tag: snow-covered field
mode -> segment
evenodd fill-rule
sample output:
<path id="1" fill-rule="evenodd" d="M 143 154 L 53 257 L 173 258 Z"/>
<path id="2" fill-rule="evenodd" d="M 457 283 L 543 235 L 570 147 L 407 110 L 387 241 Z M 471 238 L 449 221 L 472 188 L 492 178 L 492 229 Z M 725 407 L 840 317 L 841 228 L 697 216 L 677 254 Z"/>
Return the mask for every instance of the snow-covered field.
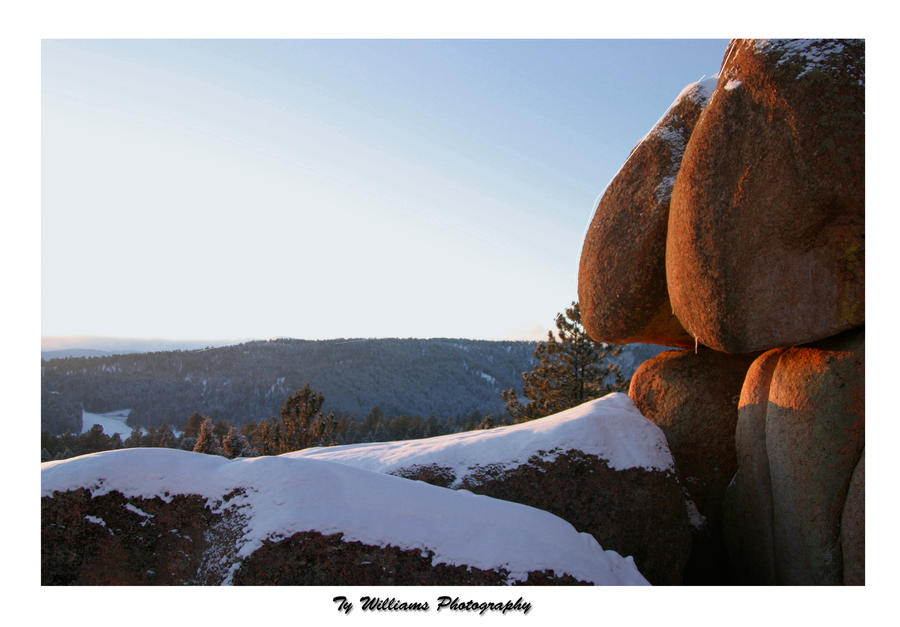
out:
<path id="1" fill-rule="evenodd" d="M 286 537 L 302 531 L 317 531 L 324 534 L 343 533 L 346 540 L 375 545 L 434 551 L 432 563 L 509 570 L 509 583 L 525 579 L 528 572 L 549 570 L 601 585 L 647 585 L 631 558 L 624 558 L 614 551 L 604 551 L 592 535 L 577 532 L 571 524 L 549 512 L 461 490 L 453 490 L 322 460 L 287 456 L 232 459 L 171 449 L 138 449 L 108 451 L 42 464 L 42 495 L 89 486 L 95 496 L 117 490 L 126 496 L 151 498 L 175 494 L 198 494 L 213 502 L 236 488 L 244 488 L 244 494 L 229 501 L 228 506 L 249 506 L 242 510 L 250 519 L 238 541 L 240 558 L 249 556 L 268 538 Z M 228 583 L 240 564 L 234 563 L 224 583 Z"/>
<path id="2" fill-rule="evenodd" d="M 489 465 L 497 469 L 512 469 L 526 462 L 535 454 L 548 461 L 568 449 L 576 449 L 608 461 L 610 467 L 619 470 L 638 467 L 658 471 L 674 470 L 674 462 L 664 435 L 659 427 L 645 418 L 626 394 L 613 393 L 606 396 L 547 417 L 512 426 L 440 436 L 425 439 L 316 448 L 287 453 L 281 457 L 328 460 L 376 472 L 388 473 L 418 465 L 434 465 L 453 469 L 457 486 L 470 469 Z"/>
<path id="3" fill-rule="evenodd" d="M 118 433 L 123 441 L 129 437 L 133 431 L 131 427 L 126 424 L 130 409 L 124 409 L 102 414 L 91 413 L 83 410 L 82 415 L 82 426 L 81 433 L 85 433 L 90 430 L 94 424 L 99 424 L 103 429 L 104 433 L 108 436 Z"/>

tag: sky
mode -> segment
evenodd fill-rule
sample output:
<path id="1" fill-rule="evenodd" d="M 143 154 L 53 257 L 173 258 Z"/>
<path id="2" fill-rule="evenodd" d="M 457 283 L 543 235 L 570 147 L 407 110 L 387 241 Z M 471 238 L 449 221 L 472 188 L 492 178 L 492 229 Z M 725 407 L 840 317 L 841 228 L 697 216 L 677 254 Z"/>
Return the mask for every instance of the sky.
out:
<path id="1" fill-rule="evenodd" d="M 42 142 L 41 335 L 88 335 L 185 339 L 293 337 L 311 339 L 347 337 L 461 337 L 481 339 L 535 339 L 545 336 L 556 314 L 577 298 L 577 274 L 582 242 L 597 199 L 633 149 L 686 85 L 718 71 L 728 40 L 43 40 L 41 50 Z"/>

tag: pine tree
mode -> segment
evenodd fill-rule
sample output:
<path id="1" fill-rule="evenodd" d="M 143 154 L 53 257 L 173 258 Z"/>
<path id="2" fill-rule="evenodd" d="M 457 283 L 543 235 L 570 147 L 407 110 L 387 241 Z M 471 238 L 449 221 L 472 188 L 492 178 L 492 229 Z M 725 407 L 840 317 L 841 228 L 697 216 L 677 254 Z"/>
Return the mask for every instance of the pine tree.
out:
<path id="1" fill-rule="evenodd" d="M 325 399 L 323 395 L 306 384 L 302 390 L 294 392 L 286 401 L 281 410 L 282 428 L 279 449 L 282 453 L 298 450 L 310 447 L 332 444 L 336 423 L 333 410 L 326 416 L 320 411 Z"/>
<path id="2" fill-rule="evenodd" d="M 172 428 L 166 423 L 162 423 L 153 435 L 153 447 L 174 448 L 177 446 L 177 439 Z"/>
<path id="3" fill-rule="evenodd" d="M 125 441 L 124 446 L 128 448 L 142 447 L 142 434 L 143 428 L 139 425 L 135 425 L 132 429 L 131 433 Z"/>
<path id="4" fill-rule="evenodd" d="M 188 420 L 184 429 L 184 436 L 194 438 L 198 437 L 200 426 L 205 418 L 198 413 L 194 413 Z"/>
<path id="5" fill-rule="evenodd" d="M 502 393 L 507 410 L 515 422 L 522 422 L 556 413 L 609 393 L 627 389 L 627 383 L 621 374 L 619 366 L 607 360 L 611 356 L 618 356 L 621 352 L 621 347 L 593 341 L 587 334 L 582 326 L 579 304 L 575 301 L 563 313 L 556 315 L 557 339 L 552 331 L 548 332 L 548 340 L 538 344 L 534 354 L 538 362 L 531 372 L 523 373 L 523 394 L 530 401 L 523 406 L 512 388 Z"/>
<path id="6" fill-rule="evenodd" d="M 237 457 L 249 457 L 255 454 L 246 437 L 232 426 L 222 441 L 222 449 L 224 456 L 230 459 Z"/>
<path id="7" fill-rule="evenodd" d="M 216 436 L 213 432 L 213 422 L 207 417 L 202 421 L 196 443 L 192 451 L 211 455 L 221 455 L 222 452 L 220 444 Z"/>

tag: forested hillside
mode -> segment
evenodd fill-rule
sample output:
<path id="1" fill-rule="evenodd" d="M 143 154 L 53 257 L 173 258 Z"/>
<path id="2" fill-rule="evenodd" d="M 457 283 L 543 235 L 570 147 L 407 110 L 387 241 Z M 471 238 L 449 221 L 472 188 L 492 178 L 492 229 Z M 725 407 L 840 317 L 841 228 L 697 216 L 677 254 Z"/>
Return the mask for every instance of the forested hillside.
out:
<path id="1" fill-rule="evenodd" d="M 500 391 L 512 387 L 521 388 L 521 373 L 532 366 L 535 343 L 432 339 L 380 339 L 309 341 L 285 339 L 253 342 L 214 349 L 60 359 L 42 362 L 42 428 L 54 433 L 80 429 L 80 407 L 95 413 L 131 407 L 130 424 L 148 426 L 163 424 L 183 425 L 194 411 L 236 424 L 276 416 L 287 395 L 308 383 L 325 394 L 325 409 L 362 417 L 378 405 L 387 417 L 403 414 L 446 417 L 470 412 L 499 413 L 504 409 Z"/>
<path id="2" fill-rule="evenodd" d="M 522 373 L 533 366 L 536 343 L 453 339 L 360 339 L 315 341 L 279 339 L 192 351 L 175 351 L 42 361 L 42 429 L 52 433 L 80 430 L 81 408 L 97 414 L 123 408 L 131 408 L 129 425 L 155 426 L 165 423 L 182 427 L 194 412 L 239 425 L 276 416 L 287 397 L 307 383 L 325 395 L 324 409 L 362 418 L 374 407 L 380 407 L 385 416 L 412 415 L 446 418 L 474 412 L 501 414 L 505 411 L 500 391 L 511 388 L 522 390 Z M 642 360 L 660 351 L 654 346 L 633 346 L 619 356 L 627 377 Z"/>

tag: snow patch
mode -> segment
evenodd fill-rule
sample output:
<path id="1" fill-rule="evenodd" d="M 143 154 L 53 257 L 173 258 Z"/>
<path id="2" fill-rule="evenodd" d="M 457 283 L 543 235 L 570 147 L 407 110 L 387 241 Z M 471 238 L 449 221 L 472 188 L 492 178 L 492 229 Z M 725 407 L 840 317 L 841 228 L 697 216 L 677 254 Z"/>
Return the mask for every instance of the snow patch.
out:
<path id="1" fill-rule="evenodd" d="M 171 449 L 137 448 L 102 452 L 41 464 L 42 496 L 87 487 L 95 497 L 115 490 L 129 497 L 150 498 L 176 494 L 194 494 L 206 499 L 211 506 L 240 508 L 248 521 L 237 541 L 237 557 L 223 583 L 229 584 L 241 561 L 261 546 L 264 540 L 290 536 L 297 532 L 314 531 L 324 534 L 343 533 L 346 541 L 433 552 L 432 563 L 509 570 L 509 583 L 525 580 L 528 572 L 547 570 L 597 584 L 616 585 L 647 585 L 630 557 L 624 558 L 614 551 L 605 551 L 590 534 L 577 532 L 571 524 L 548 512 L 528 506 L 379 473 L 374 473 L 327 461 L 282 456 L 232 459 Z M 236 489 L 243 490 L 226 504 L 221 499 Z"/>
<path id="2" fill-rule="evenodd" d="M 500 469 L 512 469 L 526 463 L 533 455 L 549 461 L 571 448 L 606 460 L 612 469 L 644 468 L 648 470 L 674 471 L 674 462 L 663 433 L 659 427 L 645 418 L 626 394 L 613 393 L 551 416 L 515 425 L 485 430 L 479 430 L 415 440 L 312 448 L 284 454 L 280 457 L 328 460 L 374 472 L 389 473 L 417 465 L 433 465 L 452 469 L 456 478 L 454 486 L 459 485 L 466 474 L 480 466 L 490 466 Z"/>
<path id="3" fill-rule="evenodd" d="M 702 529 L 706 524 L 706 517 L 701 514 L 694 501 L 690 499 L 685 492 L 685 501 L 686 509 L 690 524 L 696 529 Z"/>
<path id="4" fill-rule="evenodd" d="M 497 385 L 497 379 L 492 376 L 491 375 L 481 371 L 477 371 L 477 374 L 483 379 L 487 381 L 493 385 Z"/>
<path id="5" fill-rule="evenodd" d="M 651 136 L 658 136 L 669 145 L 673 164 L 677 169 L 680 164 L 686 144 L 686 140 L 678 130 L 669 124 L 662 124 L 672 109 L 684 99 L 689 98 L 693 100 L 702 108 L 707 105 L 718 83 L 719 75 L 715 74 L 707 78 L 703 76 L 700 80 L 685 87 L 657 121 L 648 133 L 639 140 L 619 169 L 595 200 L 593 205 L 595 213 L 602 198 L 609 186 L 619 175 L 626 166 L 639 147 Z M 658 202 L 662 202 L 671 196 L 675 180 L 675 175 L 662 179 L 655 192 L 655 196 Z"/>
<path id="6" fill-rule="evenodd" d="M 144 511 L 132 504 L 129 503 L 125 505 L 125 509 L 140 516 L 147 518 L 152 518 L 155 516 Z"/>
<path id="7" fill-rule="evenodd" d="M 833 39 L 761 39 L 753 42 L 754 52 L 764 54 L 781 54 L 776 63 L 776 67 L 781 67 L 788 63 L 799 63 L 802 68 L 795 78 L 800 79 L 814 71 L 836 67 L 836 62 L 846 49 L 845 41 Z"/>
<path id="8" fill-rule="evenodd" d="M 110 436 L 118 433 L 123 441 L 131 435 L 133 429 L 125 423 L 131 411 L 130 409 L 123 409 L 101 414 L 96 414 L 82 410 L 82 424 L 81 433 L 86 433 L 91 429 L 94 424 L 99 424 L 102 428 L 105 435 Z"/>

